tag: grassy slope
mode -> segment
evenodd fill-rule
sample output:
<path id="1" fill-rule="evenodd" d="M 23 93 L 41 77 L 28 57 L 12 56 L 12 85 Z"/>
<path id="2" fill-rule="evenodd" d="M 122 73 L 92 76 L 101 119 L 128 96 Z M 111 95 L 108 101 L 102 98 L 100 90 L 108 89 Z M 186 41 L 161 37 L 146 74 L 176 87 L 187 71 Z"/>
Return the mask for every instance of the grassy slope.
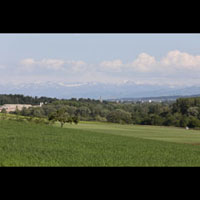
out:
<path id="1" fill-rule="evenodd" d="M 67 128 L 71 128 L 84 130 L 93 131 L 97 132 L 124 136 L 135 137 L 139 138 L 156 140 L 173 142 L 180 143 L 200 143 L 200 131 L 198 130 L 186 130 L 183 128 L 172 127 L 160 126 L 152 126 L 130 125 L 124 125 L 109 123 L 87 122 L 82 122 L 76 126 L 67 124 L 63 127 Z"/>
<path id="2" fill-rule="evenodd" d="M 131 128 L 128 126 L 110 125 L 91 123 L 84 123 L 77 126 L 73 125 L 67 125 L 68 128 L 59 128 L 55 127 L 10 121 L 0 121 L 0 165 L 3 166 L 200 166 L 200 146 L 195 146 L 188 144 L 182 144 L 176 143 L 142 139 L 123 135 L 123 131 Z M 143 127 L 137 126 L 139 132 L 136 134 L 144 134 Z M 115 126 L 123 130 L 119 130 L 119 135 L 115 135 L 117 130 L 113 130 Z M 152 130 L 158 128 L 152 126 L 151 135 L 154 135 Z M 91 130 L 84 129 L 82 128 L 87 125 Z M 111 131 L 112 135 L 107 133 Z M 105 132 L 109 128 L 110 126 L 110 130 Z M 162 130 L 159 128 L 158 132 Z"/>

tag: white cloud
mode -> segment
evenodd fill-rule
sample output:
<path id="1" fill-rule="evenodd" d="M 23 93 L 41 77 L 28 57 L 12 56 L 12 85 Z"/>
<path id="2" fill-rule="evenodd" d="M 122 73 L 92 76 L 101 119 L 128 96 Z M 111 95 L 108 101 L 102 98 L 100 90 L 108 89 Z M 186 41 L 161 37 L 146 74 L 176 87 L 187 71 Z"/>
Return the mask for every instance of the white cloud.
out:
<path id="1" fill-rule="evenodd" d="M 141 53 L 133 62 L 129 63 L 124 63 L 119 59 L 118 59 L 111 61 L 105 61 L 100 63 L 100 68 L 104 70 L 105 71 L 119 72 L 128 71 L 147 72 L 148 72 L 155 68 L 156 63 L 157 63 L 155 58 L 145 53 Z"/>
<path id="2" fill-rule="evenodd" d="M 66 63 L 73 71 L 74 72 L 82 72 L 86 70 L 88 66 L 88 64 L 83 61 L 66 61 Z"/>
<path id="3" fill-rule="evenodd" d="M 106 70 L 109 70 L 120 71 L 123 66 L 124 66 L 121 60 L 119 59 L 111 61 L 104 61 L 100 63 L 100 67 L 101 67 Z"/>
<path id="4" fill-rule="evenodd" d="M 100 63 L 100 67 L 105 71 L 110 70 L 108 71 L 117 72 L 124 72 L 122 71 L 133 72 L 146 73 L 151 72 L 162 73 L 166 73 L 166 74 L 178 71 L 180 72 L 180 70 L 183 72 L 189 70 L 200 70 L 200 55 L 195 56 L 188 53 L 177 51 L 179 50 L 174 50 L 169 52 L 168 52 L 166 56 L 165 56 L 159 60 L 156 60 L 156 58 L 146 53 L 143 53 L 139 54 L 137 58 L 130 63 L 122 63 L 122 61 L 121 60 L 107 61 Z"/>
<path id="5" fill-rule="evenodd" d="M 37 62 L 38 65 L 48 69 L 59 70 L 61 70 L 62 69 L 65 62 L 63 60 L 55 59 L 44 59 L 42 60 Z"/>
<path id="6" fill-rule="evenodd" d="M 167 56 L 162 59 L 160 63 L 161 64 L 165 66 L 169 66 L 172 67 L 174 66 L 183 69 L 190 69 L 199 70 L 200 68 L 200 55 L 195 56 L 187 53 L 178 51 L 179 50 L 173 50 L 175 51 L 170 51 L 167 55 Z"/>
<path id="7" fill-rule="evenodd" d="M 28 59 L 24 59 L 20 61 L 20 65 L 19 69 L 22 70 L 29 71 L 29 72 L 33 70 L 36 64 L 36 61 L 35 60 L 31 58 L 26 58 Z"/>
<path id="8" fill-rule="evenodd" d="M 156 63 L 156 59 L 153 57 L 145 53 L 141 53 L 137 58 L 137 59 L 133 61 L 130 65 L 130 67 L 137 71 L 143 72 L 147 72 L 152 70 L 155 67 Z"/>
<path id="9" fill-rule="evenodd" d="M 20 64 L 25 65 L 32 65 L 36 63 L 35 60 L 31 58 L 26 58 L 28 59 L 23 59 L 20 63 Z"/>
<path id="10" fill-rule="evenodd" d="M 81 71 L 83 71 L 84 67 L 86 67 L 86 63 L 82 61 L 67 61 L 59 59 L 49 59 L 43 58 L 45 59 L 39 60 L 37 61 L 31 58 L 26 58 L 28 59 L 23 59 L 20 63 L 20 69 L 25 70 L 29 70 L 40 69 L 57 70 L 64 70 L 71 69 L 76 72 Z"/>

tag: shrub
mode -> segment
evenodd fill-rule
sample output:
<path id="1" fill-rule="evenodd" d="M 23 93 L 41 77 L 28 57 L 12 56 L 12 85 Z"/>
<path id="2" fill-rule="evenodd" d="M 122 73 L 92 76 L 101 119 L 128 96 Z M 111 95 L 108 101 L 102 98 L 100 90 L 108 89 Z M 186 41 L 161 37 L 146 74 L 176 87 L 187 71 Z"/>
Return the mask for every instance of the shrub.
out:
<path id="1" fill-rule="evenodd" d="M 198 119 L 194 117 L 190 117 L 189 120 L 188 126 L 191 128 L 200 127 L 200 120 L 198 120 Z"/>
<path id="2" fill-rule="evenodd" d="M 79 122 L 79 117 L 77 116 L 73 116 L 72 119 L 75 124 L 78 124 Z"/>
<path id="3" fill-rule="evenodd" d="M 108 122 L 119 123 L 125 123 L 129 124 L 133 122 L 132 121 L 131 114 L 130 113 L 120 109 L 118 109 L 113 111 L 112 111 L 108 114 L 106 118 Z"/>
<path id="4" fill-rule="evenodd" d="M 179 122 L 179 126 L 181 127 L 185 127 L 188 126 L 188 122 L 189 122 L 188 118 L 186 116 L 182 116 L 182 117 Z"/>

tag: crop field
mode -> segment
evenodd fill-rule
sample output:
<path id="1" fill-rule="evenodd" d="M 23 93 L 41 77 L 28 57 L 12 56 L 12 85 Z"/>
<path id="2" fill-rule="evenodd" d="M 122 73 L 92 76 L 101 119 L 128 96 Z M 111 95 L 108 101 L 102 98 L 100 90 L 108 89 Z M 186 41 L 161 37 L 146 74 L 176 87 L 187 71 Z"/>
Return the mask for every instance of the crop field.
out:
<path id="1" fill-rule="evenodd" d="M 194 130 L 185 130 L 180 128 L 168 127 L 145 126 L 123 125 L 107 123 L 87 122 L 82 122 L 77 125 L 73 124 L 67 124 L 61 129 L 58 124 L 53 125 L 55 126 L 5 120 L 0 120 L 0 166 L 76 166 L 162 166 L 200 166 L 200 131 Z"/>

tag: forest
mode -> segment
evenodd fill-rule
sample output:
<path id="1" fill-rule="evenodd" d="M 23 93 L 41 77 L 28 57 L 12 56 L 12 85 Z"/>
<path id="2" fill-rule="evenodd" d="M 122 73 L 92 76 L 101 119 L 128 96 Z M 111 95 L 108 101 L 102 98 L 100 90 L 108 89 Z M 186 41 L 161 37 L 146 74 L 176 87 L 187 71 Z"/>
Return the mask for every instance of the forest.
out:
<path id="1" fill-rule="evenodd" d="M 17 114 L 24 116 L 43 117 L 49 118 L 55 113 L 61 110 L 67 114 L 66 116 L 73 118 L 74 117 L 78 117 L 79 120 L 86 121 L 96 121 L 117 123 L 124 124 L 156 125 L 161 126 L 172 126 L 181 127 L 200 128 L 200 97 L 188 98 L 180 98 L 173 102 L 153 102 L 149 103 L 133 102 L 124 102 L 119 103 L 106 101 L 102 101 L 91 99 L 85 99 L 81 98 L 77 99 L 73 98 L 69 99 L 60 99 L 44 97 L 33 97 L 21 95 L 5 95 L 1 94 L 0 97 L 0 105 L 7 104 L 29 104 L 36 105 L 43 101 L 44 105 L 42 107 L 30 108 L 23 108 L 21 111 L 17 110 L 12 113 Z M 6 112 L 3 109 L 2 112 Z"/>

